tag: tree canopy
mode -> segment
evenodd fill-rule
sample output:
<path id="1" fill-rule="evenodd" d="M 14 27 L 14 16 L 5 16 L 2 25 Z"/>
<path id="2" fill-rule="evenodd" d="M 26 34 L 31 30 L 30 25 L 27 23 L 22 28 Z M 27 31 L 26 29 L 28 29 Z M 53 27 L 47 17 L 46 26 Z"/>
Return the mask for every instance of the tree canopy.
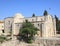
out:
<path id="1" fill-rule="evenodd" d="M 60 34 L 60 21 L 56 15 L 55 14 L 56 24 L 56 29 L 58 34 Z"/>
<path id="2" fill-rule="evenodd" d="M 26 21 L 22 23 L 22 27 L 20 28 L 20 32 L 19 32 L 21 39 L 24 39 L 22 40 L 28 43 L 32 42 L 34 35 L 37 34 L 37 30 L 39 30 L 35 27 L 34 26 L 32 23 L 28 22 L 28 20 L 26 20 Z"/>
<path id="3" fill-rule="evenodd" d="M 33 13 L 32 17 L 35 17 L 35 14 Z"/>
<path id="4" fill-rule="evenodd" d="M 43 14 L 44 16 L 48 15 L 47 9 L 46 11 L 45 9 Z"/>
<path id="5" fill-rule="evenodd" d="M 0 41 L 1 43 L 5 41 L 6 40 L 7 40 L 5 36 L 4 35 L 0 35 Z"/>

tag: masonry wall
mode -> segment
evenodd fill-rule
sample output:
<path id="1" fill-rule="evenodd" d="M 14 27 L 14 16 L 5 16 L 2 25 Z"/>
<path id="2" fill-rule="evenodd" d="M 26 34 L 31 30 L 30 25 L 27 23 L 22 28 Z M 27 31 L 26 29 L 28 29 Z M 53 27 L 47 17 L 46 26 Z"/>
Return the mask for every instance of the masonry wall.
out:
<path id="1" fill-rule="evenodd" d="M 10 32 L 12 29 L 13 18 L 12 17 L 10 18 L 5 18 L 4 22 L 4 26 L 5 34 L 8 35 L 10 34 Z"/>
<path id="2" fill-rule="evenodd" d="M 17 16 L 9 18 L 6 18 L 4 23 L 5 25 L 5 30 L 8 34 L 11 29 L 11 25 L 12 27 L 12 31 L 14 35 L 17 35 L 19 32 L 20 26 L 21 28 L 23 21 L 24 23 L 26 19 L 33 24 L 35 24 L 33 25 L 39 29 L 38 33 L 39 32 L 41 32 L 37 34 L 40 36 L 45 37 L 53 37 L 54 35 L 54 31 L 55 33 L 54 28 L 55 28 L 54 25 L 52 17 L 53 19 L 53 17 L 49 15 L 45 16 L 41 16 L 35 17 L 25 18 Z M 9 23 L 9 21 L 10 21 L 10 22 Z"/>
<path id="3" fill-rule="evenodd" d="M 54 31 L 55 33 L 54 28 L 52 16 L 48 15 L 49 16 L 46 16 L 45 20 L 46 19 L 44 23 L 44 30 L 43 37 L 54 37 Z"/>

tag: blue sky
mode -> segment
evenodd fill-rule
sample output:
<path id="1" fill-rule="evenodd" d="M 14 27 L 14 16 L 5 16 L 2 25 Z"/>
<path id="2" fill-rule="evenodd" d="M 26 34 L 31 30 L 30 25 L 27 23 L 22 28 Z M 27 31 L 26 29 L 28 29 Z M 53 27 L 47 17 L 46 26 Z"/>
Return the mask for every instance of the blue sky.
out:
<path id="1" fill-rule="evenodd" d="M 14 15 L 16 13 L 20 13 L 24 16 L 27 17 L 31 17 L 34 12 L 36 16 L 40 16 L 43 15 L 44 10 L 47 10 L 49 14 L 52 14 L 53 16 L 56 15 L 58 15 L 56 16 L 60 18 L 60 0 L 0 0 L 0 20 L 4 19 L 6 17 L 10 17 Z"/>

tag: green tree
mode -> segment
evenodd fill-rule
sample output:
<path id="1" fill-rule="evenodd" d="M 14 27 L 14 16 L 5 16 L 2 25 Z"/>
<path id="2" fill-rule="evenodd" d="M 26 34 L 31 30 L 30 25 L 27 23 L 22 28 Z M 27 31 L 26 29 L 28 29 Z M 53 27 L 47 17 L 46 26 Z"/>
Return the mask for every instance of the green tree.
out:
<path id="1" fill-rule="evenodd" d="M 6 39 L 7 38 L 3 35 L 0 35 L 0 41 L 1 43 L 5 41 Z"/>
<path id="2" fill-rule="evenodd" d="M 55 14 L 56 24 L 56 29 L 58 34 L 60 34 L 60 21 L 56 15 Z"/>
<path id="3" fill-rule="evenodd" d="M 35 27 L 34 26 L 32 23 L 28 22 L 28 20 L 26 20 L 26 21 L 22 23 L 22 26 L 19 33 L 22 40 L 23 39 L 25 42 L 30 43 L 31 43 L 33 39 L 35 34 L 37 34 L 37 30 L 39 30 Z"/>
<path id="4" fill-rule="evenodd" d="M 57 16 L 55 14 L 56 24 L 56 30 L 58 30 L 59 20 Z"/>
<path id="5" fill-rule="evenodd" d="M 35 17 L 35 14 L 33 13 L 32 17 Z"/>
<path id="6" fill-rule="evenodd" d="M 48 15 L 48 13 L 46 9 L 43 14 L 44 16 Z"/>

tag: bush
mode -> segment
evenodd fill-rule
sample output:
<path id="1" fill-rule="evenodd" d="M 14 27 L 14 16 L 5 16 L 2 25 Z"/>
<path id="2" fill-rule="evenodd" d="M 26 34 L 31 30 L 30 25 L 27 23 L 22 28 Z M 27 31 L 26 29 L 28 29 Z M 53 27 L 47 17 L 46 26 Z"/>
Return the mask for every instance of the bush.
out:
<path id="1" fill-rule="evenodd" d="M 27 43 L 32 43 L 32 40 L 28 40 Z"/>
<path id="2" fill-rule="evenodd" d="M 5 39 L 6 41 L 6 37 L 2 36 L 0 36 L 0 40 L 1 44 Z"/>

